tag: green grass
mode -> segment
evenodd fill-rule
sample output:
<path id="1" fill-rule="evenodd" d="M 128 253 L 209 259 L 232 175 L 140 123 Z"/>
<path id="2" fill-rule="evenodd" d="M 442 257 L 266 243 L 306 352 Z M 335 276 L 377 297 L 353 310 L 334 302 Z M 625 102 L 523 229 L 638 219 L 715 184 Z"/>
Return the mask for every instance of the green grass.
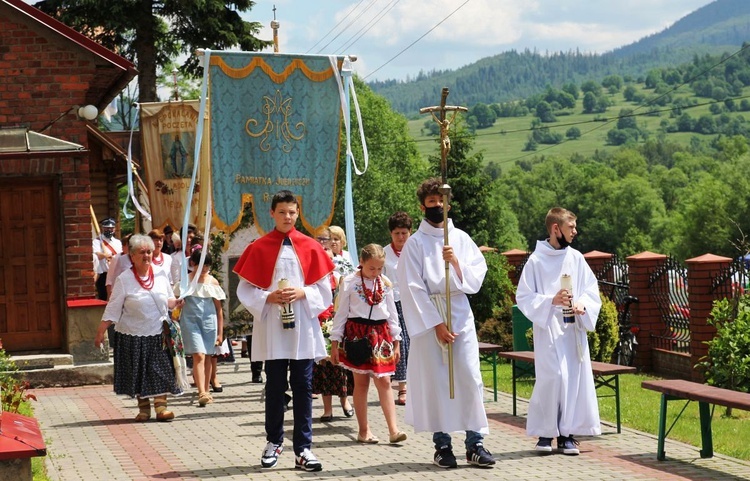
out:
<path id="1" fill-rule="evenodd" d="M 498 118 L 493 127 L 477 130 L 474 152 L 483 152 L 485 162 L 495 161 L 503 170 L 513 165 L 516 160 L 538 156 L 559 156 L 568 157 L 572 154 L 577 153 L 587 156 L 597 151 L 614 151 L 620 147 L 607 145 L 606 140 L 607 133 L 616 126 L 616 118 L 622 108 L 632 109 L 637 114 L 644 114 L 649 108 L 625 101 L 622 92 L 608 96 L 613 103 L 607 111 L 601 114 L 582 114 L 582 99 L 579 98 L 575 109 L 564 111 L 570 115 L 557 115 L 557 122 L 544 124 L 552 131 L 564 134 L 575 123 L 583 135 L 577 140 L 566 140 L 556 145 L 539 145 L 536 151 L 523 152 L 530 132 L 529 128 L 535 115 L 530 114 L 524 117 Z M 430 155 L 438 155 L 439 147 L 435 136 L 428 136 L 423 133 L 424 121 L 431 120 L 431 116 L 425 115 L 420 118 L 408 122 L 409 133 L 416 142 L 419 153 L 425 159 Z M 671 105 L 657 108 L 664 110 L 659 116 L 640 115 L 636 117 L 639 127 L 645 127 L 653 137 L 658 133 L 661 121 L 665 119 L 674 122 L 667 110 Z M 702 136 L 694 133 L 669 133 L 667 139 L 687 144 L 693 136 L 711 138 L 715 135 Z M 687 108 L 682 112 L 689 113 L 694 120 L 705 114 L 710 113 L 708 104 L 697 107 Z M 691 98 L 692 93 L 687 86 L 683 86 L 672 96 Z M 636 84 L 637 91 L 653 96 L 653 90 L 644 90 L 642 84 Z M 609 122 L 592 122 L 596 117 L 615 121 Z M 697 97 L 698 103 L 703 104 L 712 100 Z M 738 112 L 727 112 L 732 117 L 748 113 Z"/>
<path id="2" fill-rule="evenodd" d="M 620 375 L 621 422 L 622 426 L 657 435 L 660 401 L 660 393 L 641 388 L 641 382 L 655 377 L 643 374 Z M 750 461 L 750 412 L 734 410 L 731 418 L 724 417 L 725 409 L 717 406 L 713 416 L 712 425 L 714 451 L 739 459 Z M 677 440 L 697 447 L 701 446 L 700 422 L 697 403 L 691 402 L 668 436 L 669 439 Z M 510 364 L 498 364 L 498 391 L 512 393 L 511 368 Z M 616 420 L 615 401 L 614 396 L 599 399 L 600 415 L 602 419 L 614 424 Z M 681 401 L 670 401 L 668 411 L 667 429 L 671 425 L 685 403 Z M 533 386 L 532 382 L 518 382 L 517 387 L 519 397 L 529 399 Z M 492 370 L 489 364 L 483 363 L 483 380 L 486 387 L 492 387 Z M 602 388 L 597 394 L 606 393 L 606 388 Z M 657 448 L 654 442 L 654 453 Z"/>

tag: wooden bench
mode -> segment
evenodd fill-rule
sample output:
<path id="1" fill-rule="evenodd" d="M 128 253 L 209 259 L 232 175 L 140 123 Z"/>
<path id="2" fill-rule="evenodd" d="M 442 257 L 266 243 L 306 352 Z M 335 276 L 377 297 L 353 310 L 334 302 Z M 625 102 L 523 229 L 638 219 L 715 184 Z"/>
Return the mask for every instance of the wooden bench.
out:
<path id="1" fill-rule="evenodd" d="M 661 396 L 658 435 L 657 460 L 665 460 L 665 440 L 667 435 L 684 411 L 684 407 L 667 431 L 666 427 L 667 405 L 670 400 L 687 400 L 685 407 L 692 401 L 698 401 L 701 428 L 702 448 L 700 452 L 701 458 L 709 458 L 713 456 L 712 430 L 711 425 L 712 411 L 708 405 L 712 404 L 750 411 L 750 394 L 716 387 L 684 380 L 651 380 L 642 382 L 642 388 L 660 392 Z"/>
<path id="2" fill-rule="evenodd" d="M 32 475 L 30 458 L 36 456 L 46 456 L 46 446 L 37 420 L 31 417 L 5 411 L 0 416 L 0 479 L 12 479 L 16 481 L 32 481 Z"/>
<path id="3" fill-rule="evenodd" d="M 494 401 L 497 402 L 497 367 L 498 353 L 502 350 L 501 346 L 489 343 L 479 342 L 479 346 L 480 360 L 487 362 L 492 365 L 493 379 L 493 383 Z"/>
<path id="4" fill-rule="evenodd" d="M 621 420 L 620 401 L 619 378 L 620 374 L 634 373 L 638 370 L 634 367 L 593 361 L 591 362 L 595 385 L 597 390 L 601 387 L 607 387 L 613 390 L 613 394 L 609 395 L 599 395 L 596 397 L 614 397 L 616 405 L 616 417 L 617 433 L 621 433 Z M 534 377 L 534 373 L 527 369 L 518 368 L 517 362 L 534 364 L 534 353 L 531 351 L 514 351 L 512 352 L 501 352 L 497 355 L 504 358 L 510 359 L 512 364 L 512 384 L 513 406 L 513 415 L 517 416 L 517 391 L 516 384 L 519 377 Z"/>

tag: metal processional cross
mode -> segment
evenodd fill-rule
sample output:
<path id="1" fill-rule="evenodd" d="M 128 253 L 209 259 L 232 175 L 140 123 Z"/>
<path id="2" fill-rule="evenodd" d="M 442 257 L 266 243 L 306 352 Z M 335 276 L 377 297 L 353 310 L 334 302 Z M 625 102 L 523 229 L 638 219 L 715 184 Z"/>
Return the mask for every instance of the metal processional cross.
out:
<path id="1" fill-rule="evenodd" d="M 444 246 L 449 246 L 447 218 L 451 189 L 447 182 L 447 158 L 450 147 L 449 128 L 459 111 L 466 112 L 468 108 L 460 106 L 446 106 L 449 89 L 444 87 L 441 94 L 441 102 L 439 106 L 420 108 L 420 114 L 430 113 L 440 128 L 441 162 L 441 177 L 442 185 L 439 191 L 443 197 L 443 218 Z M 450 263 L 445 261 L 445 290 L 446 302 L 445 309 L 446 317 L 445 321 L 448 331 L 452 333 L 451 307 L 450 296 Z M 452 343 L 447 345 L 448 352 L 449 388 L 450 398 L 454 400 L 454 371 L 453 367 L 454 361 Z M 449 119 L 447 112 L 453 112 Z"/>

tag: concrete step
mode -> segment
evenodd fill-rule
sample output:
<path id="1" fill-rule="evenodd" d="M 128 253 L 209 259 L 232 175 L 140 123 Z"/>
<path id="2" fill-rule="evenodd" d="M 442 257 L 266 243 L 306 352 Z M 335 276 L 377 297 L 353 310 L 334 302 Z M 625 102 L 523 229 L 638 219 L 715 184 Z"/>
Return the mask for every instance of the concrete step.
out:
<path id="1" fill-rule="evenodd" d="M 68 364 L 60 365 L 54 367 L 34 369 L 19 371 L 24 380 L 28 381 L 32 388 L 57 387 L 67 387 L 87 385 L 108 384 L 113 384 L 113 363 L 111 362 L 75 364 L 77 365 Z"/>
<path id="2" fill-rule="evenodd" d="M 44 369 L 53 368 L 57 366 L 72 366 L 74 363 L 72 354 L 33 354 L 31 355 L 17 355 L 11 356 L 11 360 L 14 362 L 18 369 L 23 371 L 27 370 Z"/>

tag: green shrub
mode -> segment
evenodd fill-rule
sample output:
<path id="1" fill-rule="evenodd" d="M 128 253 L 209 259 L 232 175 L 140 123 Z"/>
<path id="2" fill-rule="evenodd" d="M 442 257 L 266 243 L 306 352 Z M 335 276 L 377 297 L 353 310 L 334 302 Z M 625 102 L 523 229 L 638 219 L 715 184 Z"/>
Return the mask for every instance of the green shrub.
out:
<path id="1" fill-rule="evenodd" d="M 27 392 L 30 387 L 29 382 L 20 380 L 20 375 L 17 366 L 2 347 L 2 343 L 0 341 L 0 402 L 3 411 L 18 413 L 25 403 L 31 400 L 36 400 L 36 396 Z"/>
<path id="2" fill-rule="evenodd" d="M 708 384 L 719 387 L 745 392 L 750 391 L 750 296 L 742 295 L 732 299 L 723 299 L 715 301 L 707 323 L 716 327 L 717 332 L 714 338 L 706 343 L 708 347 L 708 353 L 695 367 L 701 369 Z"/>
<path id="3" fill-rule="evenodd" d="M 602 305 L 596 325 L 595 331 L 588 332 L 589 347 L 592 361 L 611 362 L 613 354 L 618 342 L 619 331 L 618 316 L 617 310 L 615 304 L 610 300 L 600 293 Z"/>
<path id="4" fill-rule="evenodd" d="M 475 321 L 478 337 L 481 341 L 499 345 L 505 350 L 512 350 L 512 298 L 515 288 L 510 280 L 508 273 L 513 268 L 504 256 L 493 252 L 484 253 L 488 268 L 482 287 L 477 294 L 470 296 L 470 303 L 475 317 Z"/>

